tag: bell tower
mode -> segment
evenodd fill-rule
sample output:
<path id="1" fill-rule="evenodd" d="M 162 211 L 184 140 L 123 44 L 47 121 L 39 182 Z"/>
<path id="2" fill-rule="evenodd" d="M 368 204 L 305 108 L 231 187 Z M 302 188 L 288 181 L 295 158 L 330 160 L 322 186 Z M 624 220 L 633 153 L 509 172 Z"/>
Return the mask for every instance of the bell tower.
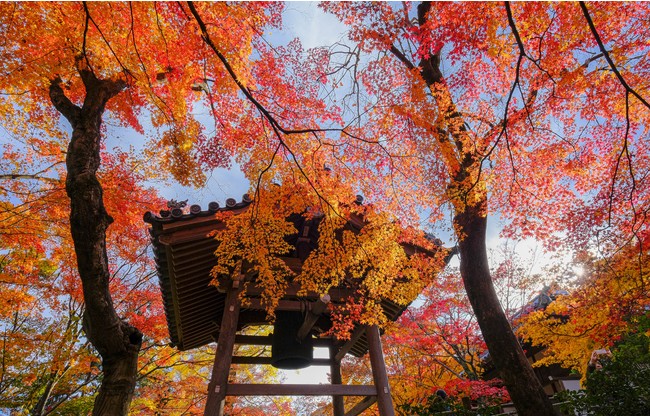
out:
<path id="1" fill-rule="evenodd" d="M 356 416 L 376 403 L 380 416 L 391 416 L 395 414 L 383 356 L 379 327 L 356 325 L 350 339 L 345 341 L 323 336 L 332 327 L 331 306 L 345 303 L 355 292 L 345 287 L 333 287 L 326 294 L 304 293 L 296 282 L 289 282 L 284 295 L 277 305 L 273 333 L 267 336 L 241 335 L 242 328 L 268 324 L 261 296 L 263 289 L 256 282 L 256 275 L 242 266 L 231 276 L 220 276 L 216 286 L 210 273 L 217 261 L 214 253 L 219 243 L 210 234 L 225 227 L 218 213 L 228 211 L 235 215 L 245 212 L 252 201 L 246 194 L 239 203 L 231 197 L 223 208 L 216 202 L 210 203 L 207 211 L 194 204 L 186 214 L 181 206 L 172 204 L 158 215 L 146 212 L 145 221 L 149 223 L 156 263 L 171 341 L 180 350 L 190 350 L 216 341 L 216 356 L 209 384 L 205 415 L 222 415 L 227 396 L 332 396 L 333 416 Z M 311 366 L 329 366 L 332 384 L 319 385 L 235 384 L 227 382 L 232 364 L 243 365 L 271 365 L 281 369 L 296 369 Z M 303 262 L 318 243 L 318 218 L 308 219 L 297 214 L 292 220 L 297 231 L 290 241 L 295 247 L 291 255 L 280 258 L 297 276 L 301 271 Z M 359 357 L 369 354 L 373 378 L 373 385 L 343 385 L 341 375 L 341 360 L 348 354 Z M 235 345 L 271 346 L 271 357 L 235 356 Z M 384 298 L 381 306 L 387 318 L 395 321 L 406 308 Z M 406 244 L 401 244 L 408 256 L 419 252 L 433 257 L 444 249 L 435 243 L 433 250 Z M 329 352 L 329 358 L 313 358 L 313 347 L 325 347 Z M 355 405 L 346 410 L 343 399 L 346 395 L 361 397 Z M 364 226 L 361 218 L 351 217 L 347 226 L 359 230 Z"/>

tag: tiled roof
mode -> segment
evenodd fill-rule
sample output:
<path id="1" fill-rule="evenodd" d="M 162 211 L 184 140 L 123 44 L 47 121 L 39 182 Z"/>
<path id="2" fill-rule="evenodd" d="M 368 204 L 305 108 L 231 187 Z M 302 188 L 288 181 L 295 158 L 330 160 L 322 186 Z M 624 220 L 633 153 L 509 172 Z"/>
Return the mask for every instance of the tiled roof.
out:
<path id="1" fill-rule="evenodd" d="M 181 350 L 187 350 L 212 342 L 222 317 L 225 294 L 219 293 L 216 287 L 210 285 L 211 280 L 210 271 L 216 263 L 214 252 L 219 244 L 207 234 L 221 226 L 222 222 L 217 217 L 217 213 L 227 211 L 243 211 L 252 200 L 246 194 L 240 202 L 230 197 L 222 208 L 217 202 L 210 202 L 206 211 L 197 205 L 191 205 L 188 214 L 178 207 L 161 211 L 158 216 L 148 211 L 143 219 L 151 225 L 150 233 L 168 326 L 171 342 Z"/>

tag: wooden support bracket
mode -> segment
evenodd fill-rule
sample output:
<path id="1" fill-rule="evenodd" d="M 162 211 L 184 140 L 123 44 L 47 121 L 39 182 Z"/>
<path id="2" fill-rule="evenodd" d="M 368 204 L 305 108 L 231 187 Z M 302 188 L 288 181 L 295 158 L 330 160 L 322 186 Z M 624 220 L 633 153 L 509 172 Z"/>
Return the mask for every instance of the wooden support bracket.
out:
<path id="1" fill-rule="evenodd" d="M 374 404 L 377 400 L 377 396 L 367 396 L 356 404 L 356 405 L 347 412 L 344 416 L 357 416 Z"/>
<path id="2" fill-rule="evenodd" d="M 305 315 L 305 319 L 299 330 L 297 334 L 297 339 L 301 341 L 305 339 L 319 318 L 326 310 L 329 303 L 331 299 L 329 295 L 325 294 L 326 295 L 322 295 L 318 301 L 312 303 L 310 308 Z"/>
<path id="3" fill-rule="evenodd" d="M 366 328 L 362 327 L 357 327 L 353 332 L 349 340 L 339 349 L 334 358 L 336 361 L 340 362 L 343 358 L 349 351 L 363 334 Z"/>

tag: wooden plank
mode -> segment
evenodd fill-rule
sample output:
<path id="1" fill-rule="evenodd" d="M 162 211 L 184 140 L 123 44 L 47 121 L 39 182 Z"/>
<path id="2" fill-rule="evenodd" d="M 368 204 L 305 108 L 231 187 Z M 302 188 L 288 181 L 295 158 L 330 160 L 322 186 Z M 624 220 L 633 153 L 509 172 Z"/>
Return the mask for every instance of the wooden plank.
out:
<path id="1" fill-rule="evenodd" d="M 174 320 L 175 328 L 179 343 L 181 346 L 183 343 L 183 331 L 180 318 L 180 309 L 178 303 L 178 297 L 177 286 L 176 282 L 175 275 L 173 268 L 168 268 L 168 277 L 171 290 L 172 303 Z M 171 255 L 171 248 L 167 246 L 164 247 L 165 255 L 168 259 Z"/>
<path id="2" fill-rule="evenodd" d="M 380 416 L 395 416 L 395 413 L 390 390 L 381 343 L 379 328 L 375 325 L 366 327 L 366 332 L 369 348 L 370 361 L 373 375 L 374 383 L 377 388 L 377 403 Z"/>
<path id="3" fill-rule="evenodd" d="M 178 221 L 165 226 L 163 233 L 159 238 L 159 243 L 166 245 L 175 245 L 184 244 L 203 239 L 204 240 L 212 239 L 214 237 L 209 237 L 208 235 L 215 230 L 226 228 L 223 222 L 217 221 L 208 217 L 204 217 L 200 219 L 206 219 L 207 221 L 202 224 L 198 224 L 188 223 L 184 221 Z M 177 228 L 173 230 L 168 228 L 173 226 Z"/>
<path id="4" fill-rule="evenodd" d="M 377 396 L 367 396 L 359 402 L 343 416 L 357 416 L 365 410 L 374 404 L 377 400 Z"/>
<path id="5" fill-rule="evenodd" d="M 272 357 L 265 357 L 243 356 L 233 356 L 232 359 L 232 364 L 253 365 L 272 365 Z M 311 361 L 311 366 L 330 366 L 330 359 L 324 358 L 316 358 Z"/>
<path id="6" fill-rule="evenodd" d="M 229 372 L 232 358 L 239 314 L 240 307 L 239 294 L 243 285 L 239 285 L 239 280 L 235 280 L 227 293 L 224 311 L 217 346 L 214 365 L 212 371 L 211 378 L 208 388 L 208 395 L 204 412 L 204 416 L 222 416 Z"/>
<path id="7" fill-rule="evenodd" d="M 226 396 L 330 396 L 334 395 L 341 396 L 365 396 L 376 395 L 377 391 L 374 385 L 337 385 L 325 384 L 321 385 L 285 384 L 280 385 L 272 384 L 228 384 L 226 391 Z"/>

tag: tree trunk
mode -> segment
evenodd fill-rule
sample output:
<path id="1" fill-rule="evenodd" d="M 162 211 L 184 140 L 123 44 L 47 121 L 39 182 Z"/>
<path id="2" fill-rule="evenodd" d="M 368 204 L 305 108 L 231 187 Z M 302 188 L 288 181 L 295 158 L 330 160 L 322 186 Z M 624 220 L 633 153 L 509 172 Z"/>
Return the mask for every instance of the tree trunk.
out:
<path id="1" fill-rule="evenodd" d="M 440 67 L 440 51 L 432 51 L 430 55 L 422 60 L 419 65 L 421 76 L 430 89 L 439 106 L 440 123 L 436 123 L 437 133 L 440 146 L 447 149 L 446 155 L 454 153 L 455 157 L 447 156 L 445 160 L 451 177 L 448 189 L 455 211 L 454 224 L 459 243 L 460 269 L 466 291 L 491 356 L 517 410 L 519 416 L 553 416 L 557 415 L 525 355 L 502 309 L 492 282 L 487 256 L 486 237 L 488 202 L 488 193 L 480 176 L 482 159 L 481 151 L 476 149 L 476 140 L 468 136 L 467 128 L 461 112 L 457 109 L 450 91 L 445 84 Z M 422 2 L 418 7 L 418 24 L 423 27 L 430 17 L 431 2 Z"/>
<path id="2" fill-rule="evenodd" d="M 126 415 L 134 392 L 137 368 L 137 361 L 142 339 L 141 332 L 120 319 L 115 311 L 109 289 L 109 274 L 106 246 L 106 229 L 113 220 L 107 213 L 103 201 L 103 191 L 96 174 L 100 164 L 101 122 L 106 103 L 126 86 L 122 81 L 98 79 L 88 66 L 84 57 L 78 57 L 77 67 L 86 90 L 83 106 L 79 107 L 68 100 L 60 86 L 61 80 L 57 78 L 50 84 L 50 97 L 53 104 L 72 125 L 72 136 L 66 157 L 67 174 L 66 190 L 71 202 L 70 225 L 76 255 L 79 274 L 82 282 L 85 307 L 83 326 L 85 333 L 102 358 L 103 377 L 92 415 Z"/>
<path id="3" fill-rule="evenodd" d="M 52 372 L 49 377 L 49 379 L 42 394 L 41 395 L 37 403 L 34 407 L 31 412 L 31 416 L 43 416 L 46 405 L 50 397 L 53 388 L 56 383 L 57 377 L 58 376 L 57 372 Z"/>
<path id="4" fill-rule="evenodd" d="M 474 205 L 466 207 L 464 211 L 456 214 L 454 220 L 459 238 L 460 270 L 466 291 L 489 351 L 502 380 L 506 386 L 519 416 L 530 416 L 557 415 L 552 405 L 526 357 L 507 319 L 498 299 L 490 274 L 486 245 L 487 211 L 487 199 L 483 198 Z"/>

